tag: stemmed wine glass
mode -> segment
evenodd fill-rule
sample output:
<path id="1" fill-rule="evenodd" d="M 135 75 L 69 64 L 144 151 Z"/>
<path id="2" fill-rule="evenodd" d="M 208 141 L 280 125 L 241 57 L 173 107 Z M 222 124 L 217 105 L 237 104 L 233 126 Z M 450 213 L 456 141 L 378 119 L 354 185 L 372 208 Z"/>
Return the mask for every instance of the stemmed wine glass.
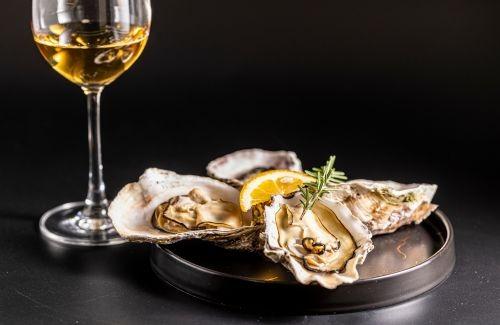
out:
<path id="1" fill-rule="evenodd" d="M 64 204 L 45 213 L 40 220 L 40 227 L 42 235 L 52 240 L 68 244 L 91 246 L 97 246 L 118 244 L 124 242 L 115 230 L 107 213 L 108 202 L 106 198 L 102 170 L 100 123 L 100 98 L 103 88 L 112 82 L 129 68 L 138 59 L 146 44 L 150 30 L 151 16 L 150 0 L 33 0 L 32 13 L 32 28 L 35 42 L 43 56 L 56 71 L 67 79 L 81 87 L 87 97 L 88 115 L 89 161 L 89 179 L 88 192 L 85 202 L 70 203 Z"/>

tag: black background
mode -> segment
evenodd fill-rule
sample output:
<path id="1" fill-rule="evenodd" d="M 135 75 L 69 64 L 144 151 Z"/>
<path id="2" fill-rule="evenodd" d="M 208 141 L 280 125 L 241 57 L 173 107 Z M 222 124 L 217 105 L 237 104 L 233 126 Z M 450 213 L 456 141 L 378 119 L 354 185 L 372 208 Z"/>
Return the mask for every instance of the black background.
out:
<path id="1" fill-rule="evenodd" d="M 343 1 L 155 0 L 153 4 L 153 28 L 147 48 L 137 63 L 117 81 L 106 89 L 103 96 L 103 141 L 105 172 L 109 196 L 113 197 L 121 186 L 136 179 L 145 168 L 154 166 L 184 173 L 203 174 L 206 163 L 217 156 L 242 148 L 258 147 L 296 151 L 306 167 L 320 165 L 332 152 L 338 156 L 338 166 L 352 178 L 390 179 L 403 182 L 430 182 L 440 184 L 436 201 L 450 217 L 457 231 L 457 265 L 455 273 L 437 294 L 435 305 L 459 322 L 477 314 L 491 321 L 499 316 L 498 190 L 500 94 L 500 2 L 485 0 L 391 1 Z M 44 211 L 60 203 L 81 199 L 85 196 L 87 160 L 85 100 L 80 90 L 56 74 L 43 60 L 33 43 L 30 28 L 31 2 L 24 1 L 2 1 L 0 14 L 1 42 L 0 96 L 2 111 L 0 119 L 0 214 L 4 242 L 11 245 L 2 266 L 2 277 L 12 290 L 5 290 L 4 303 L 20 281 L 7 273 L 18 266 L 36 268 L 20 257 L 40 254 L 36 222 Z M 30 301 L 19 297 L 19 303 L 0 310 L 0 316 L 19 310 Z M 439 319 L 439 310 L 429 307 L 429 319 Z M 31 250 L 17 251 L 21 238 Z M 24 284 L 26 290 L 36 288 L 35 280 Z M 134 259 L 147 268 L 147 257 Z M 40 268 L 53 262 L 49 258 L 38 264 Z M 40 315 L 40 309 L 30 308 L 34 315 Z M 203 310 L 210 315 L 211 309 L 204 305 Z M 223 310 L 217 310 L 221 318 L 226 317 Z M 26 233 L 23 238 L 16 235 L 17 231 Z M 195 302 L 184 297 L 188 305 Z"/>

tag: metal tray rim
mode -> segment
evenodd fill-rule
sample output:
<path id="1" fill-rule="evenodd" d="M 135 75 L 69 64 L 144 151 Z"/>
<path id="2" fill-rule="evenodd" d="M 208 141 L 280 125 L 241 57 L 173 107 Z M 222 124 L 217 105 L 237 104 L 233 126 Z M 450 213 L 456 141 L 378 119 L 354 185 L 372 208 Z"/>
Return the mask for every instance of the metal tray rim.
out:
<path id="1" fill-rule="evenodd" d="M 453 228 L 450 221 L 443 211 L 439 209 L 434 212 L 439 218 L 444 225 L 447 233 L 443 244 L 440 249 L 421 263 L 412 267 L 393 273 L 371 278 L 354 281 L 359 284 L 369 282 L 382 280 L 400 276 L 404 274 L 409 273 L 426 266 L 446 251 L 453 241 L 454 235 Z M 297 285 L 297 283 L 282 280 L 274 281 L 276 280 L 270 281 L 255 279 L 243 276 L 226 273 L 210 269 L 191 262 L 179 256 L 166 247 L 156 243 L 157 248 L 164 251 L 177 261 L 201 272 L 215 276 L 262 284 L 271 283 L 274 285 L 293 286 Z"/>

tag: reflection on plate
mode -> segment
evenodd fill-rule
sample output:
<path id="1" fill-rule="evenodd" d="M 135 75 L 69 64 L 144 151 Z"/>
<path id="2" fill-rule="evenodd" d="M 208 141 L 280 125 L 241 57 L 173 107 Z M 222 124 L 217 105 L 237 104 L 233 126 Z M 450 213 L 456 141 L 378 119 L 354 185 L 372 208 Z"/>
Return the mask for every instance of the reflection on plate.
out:
<path id="1" fill-rule="evenodd" d="M 341 311 L 372 308 L 389 305 L 409 299 L 431 289 L 446 279 L 453 269 L 455 260 L 453 232 L 449 221 L 443 213 L 438 210 L 419 225 L 406 226 L 392 234 L 374 237 L 375 248 L 359 268 L 361 279 L 351 284 L 345 284 L 332 291 L 316 285 L 306 286 L 300 285 L 288 271 L 257 253 L 245 253 L 223 249 L 202 241 L 185 241 L 164 247 L 158 246 L 153 250 L 152 259 L 153 268 L 160 278 L 177 288 L 194 296 L 217 303 L 260 309 L 275 299 L 288 305 L 287 309 L 295 305 L 296 311 L 315 311 L 322 312 Z M 290 298 L 295 296 L 303 296 L 299 305 Z M 259 300 L 248 298 L 258 296 Z"/>

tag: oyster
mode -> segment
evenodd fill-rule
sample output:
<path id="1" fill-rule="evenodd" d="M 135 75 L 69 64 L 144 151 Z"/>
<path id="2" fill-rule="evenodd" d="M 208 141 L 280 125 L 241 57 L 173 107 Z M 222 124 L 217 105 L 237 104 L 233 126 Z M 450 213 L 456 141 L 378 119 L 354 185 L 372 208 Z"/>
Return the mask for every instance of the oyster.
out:
<path id="1" fill-rule="evenodd" d="M 110 205 L 109 214 L 118 233 L 123 237 L 132 241 L 149 242 L 166 244 L 189 238 L 196 238 L 212 241 L 224 247 L 251 250 L 257 249 L 259 227 L 252 224 L 251 214 L 243 214 L 238 206 L 239 192 L 232 187 L 219 181 L 204 177 L 181 175 L 168 171 L 153 168 L 145 171 L 138 182 L 129 184 L 124 187 Z"/>
<path id="2" fill-rule="evenodd" d="M 302 196 L 298 193 L 289 199 L 279 196 L 274 196 L 271 204 L 265 208 L 264 254 L 273 261 L 282 263 L 286 268 L 290 270 L 298 281 L 303 284 L 308 284 L 315 282 L 326 288 L 333 289 L 343 283 L 351 283 L 359 278 L 357 265 L 363 263 L 366 256 L 373 248 L 371 234 L 365 225 L 352 215 L 348 208 L 342 203 L 331 200 L 320 199 L 314 206 L 312 210 L 308 210 L 302 218 L 303 207 L 300 202 Z"/>
<path id="3" fill-rule="evenodd" d="M 392 233 L 402 226 L 415 222 L 417 224 L 421 222 L 431 214 L 438 206 L 431 203 L 433 197 L 437 189 L 437 185 L 423 184 L 402 184 L 390 181 L 385 181 L 353 180 L 346 183 L 341 186 L 342 190 L 332 192 L 329 196 L 343 201 L 351 211 L 353 215 L 360 219 L 370 230 L 374 235 L 381 234 Z"/>
<path id="4" fill-rule="evenodd" d="M 296 153 L 289 151 L 270 151 L 259 149 L 246 149 L 231 153 L 211 161 L 207 166 L 207 172 L 209 176 L 227 183 L 238 188 L 242 186 L 245 180 L 252 175 L 262 171 L 274 169 L 285 169 L 298 171 L 302 171 L 301 161 L 297 157 Z"/>

